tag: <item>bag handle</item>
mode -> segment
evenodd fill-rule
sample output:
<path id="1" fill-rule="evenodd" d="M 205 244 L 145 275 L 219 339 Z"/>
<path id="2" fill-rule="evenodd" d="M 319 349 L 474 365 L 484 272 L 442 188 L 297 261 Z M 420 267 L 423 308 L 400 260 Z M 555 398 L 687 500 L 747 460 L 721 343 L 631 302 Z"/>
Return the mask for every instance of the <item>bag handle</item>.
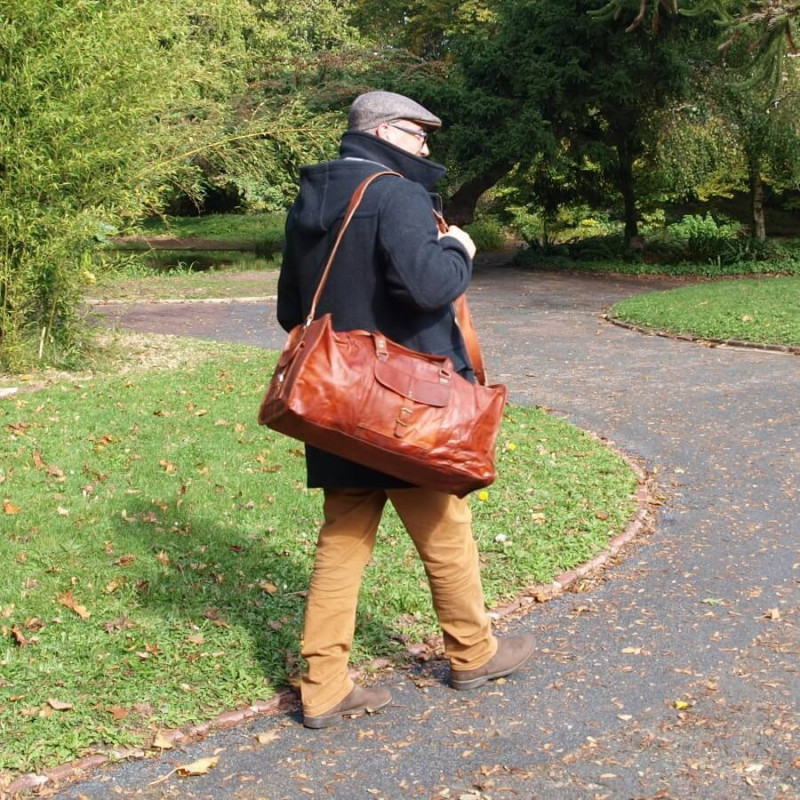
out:
<path id="1" fill-rule="evenodd" d="M 385 170 L 373 174 L 364 179 L 356 188 L 346 209 L 343 220 L 325 265 L 317 288 L 313 297 L 310 310 L 305 323 L 306 328 L 314 321 L 318 303 L 328 279 L 332 265 L 344 235 L 369 186 L 377 179 L 385 175 L 403 176 L 395 171 Z M 464 341 L 466 350 L 472 364 L 473 371 L 479 384 L 488 385 L 485 363 L 465 295 L 461 294 L 454 302 L 456 320 Z M 445 234 L 449 227 L 441 214 L 433 210 L 438 229 Z"/>

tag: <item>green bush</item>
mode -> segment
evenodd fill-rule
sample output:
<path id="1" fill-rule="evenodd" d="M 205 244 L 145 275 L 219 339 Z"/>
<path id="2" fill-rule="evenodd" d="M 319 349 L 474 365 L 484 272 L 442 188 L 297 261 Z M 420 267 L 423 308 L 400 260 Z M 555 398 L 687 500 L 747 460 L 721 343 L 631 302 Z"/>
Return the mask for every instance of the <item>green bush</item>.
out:
<path id="1" fill-rule="evenodd" d="M 667 226 L 667 232 L 670 237 L 684 245 L 684 258 L 689 261 L 700 262 L 719 260 L 725 263 L 732 263 L 741 259 L 741 227 L 736 223 L 725 221 L 717 222 L 709 212 L 704 217 L 700 215 L 685 215 L 680 221 Z"/>
<path id="2" fill-rule="evenodd" d="M 0 32 L 0 335 L 0 367 L 21 368 L 33 359 L 61 364 L 78 354 L 85 331 L 76 313 L 85 283 L 91 281 L 92 252 L 105 227 L 137 219 L 146 205 L 157 205 L 167 181 L 182 177 L 189 182 L 193 168 L 179 155 L 197 145 L 197 136 L 213 136 L 218 130 L 207 122 L 218 98 L 229 94 L 238 77 L 227 65 L 240 57 L 241 47 L 229 33 L 244 26 L 244 19 L 251 11 L 244 0 L 234 4 L 216 0 L 203 4 L 202 12 L 189 0 L 177 0 L 166 5 L 156 0 L 111 0 L 101 3 L 44 3 L 39 0 L 6 0 Z"/>
<path id="3" fill-rule="evenodd" d="M 479 251 L 488 251 L 501 249 L 506 243 L 507 239 L 505 231 L 499 221 L 493 218 L 484 218 L 465 226 L 465 230 L 471 235 Z"/>

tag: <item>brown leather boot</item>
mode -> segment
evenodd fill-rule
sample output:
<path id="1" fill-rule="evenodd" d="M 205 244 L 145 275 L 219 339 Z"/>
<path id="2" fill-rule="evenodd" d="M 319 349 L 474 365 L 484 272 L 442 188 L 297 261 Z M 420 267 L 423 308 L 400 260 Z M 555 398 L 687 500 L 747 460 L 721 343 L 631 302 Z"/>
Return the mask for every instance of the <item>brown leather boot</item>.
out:
<path id="1" fill-rule="evenodd" d="M 304 715 L 303 722 L 305 727 L 316 729 L 325 728 L 337 724 L 343 716 L 353 718 L 374 713 L 382 709 L 391 702 L 391 695 L 388 690 L 379 687 L 371 688 L 363 688 L 356 685 L 350 693 L 339 703 L 324 714 L 316 716 Z"/>
<path id="2" fill-rule="evenodd" d="M 451 670 L 450 681 L 450 687 L 459 690 L 468 690 L 477 688 L 492 680 L 509 675 L 525 663 L 532 654 L 534 649 L 534 638 L 532 634 L 528 633 L 506 639 L 498 639 L 498 648 L 496 653 L 487 663 L 480 667 L 472 670 Z"/>

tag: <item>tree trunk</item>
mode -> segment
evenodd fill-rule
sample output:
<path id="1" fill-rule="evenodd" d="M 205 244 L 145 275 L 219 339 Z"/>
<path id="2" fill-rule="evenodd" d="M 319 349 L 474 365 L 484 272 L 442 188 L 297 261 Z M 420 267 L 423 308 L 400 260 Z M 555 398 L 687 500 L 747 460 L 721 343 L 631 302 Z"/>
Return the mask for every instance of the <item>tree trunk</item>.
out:
<path id="1" fill-rule="evenodd" d="M 759 166 L 757 163 L 751 163 L 749 170 L 750 193 L 751 197 L 752 225 L 752 233 L 753 237 L 760 241 L 766 240 L 766 232 L 764 202 L 764 188 Z"/>
<path id="2" fill-rule="evenodd" d="M 450 223 L 460 226 L 471 223 L 474 219 L 476 205 L 482 195 L 508 173 L 513 165 L 508 163 L 503 163 L 492 166 L 474 178 L 468 181 L 460 187 L 446 203 L 445 208 L 445 216 Z"/>
<path id="3" fill-rule="evenodd" d="M 619 188 L 623 198 L 624 210 L 625 230 L 624 234 L 626 242 L 629 246 L 634 244 L 638 236 L 638 219 L 633 174 L 633 149 L 628 141 L 624 141 L 617 146 L 618 158 L 619 162 L 618 181 Z"/>

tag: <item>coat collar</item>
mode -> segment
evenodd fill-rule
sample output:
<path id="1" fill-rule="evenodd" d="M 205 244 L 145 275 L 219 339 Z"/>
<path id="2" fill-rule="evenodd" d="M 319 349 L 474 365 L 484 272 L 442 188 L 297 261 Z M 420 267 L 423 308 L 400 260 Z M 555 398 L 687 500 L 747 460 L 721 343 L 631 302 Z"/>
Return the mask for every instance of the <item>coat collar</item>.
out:
<path id="1" fill-rule="evenodd" d="M 445 167 L 428 159 L 413 155 L 390 143 L 372 134 L 355 131 L 347 131 L 342 138 L 340 148 L 341 158 L 357 158 L 375 162 L 387 168 L 398 172 L 408 179 L 420 184 L 430 191 L 433 187 L 446 173 Z"/>

